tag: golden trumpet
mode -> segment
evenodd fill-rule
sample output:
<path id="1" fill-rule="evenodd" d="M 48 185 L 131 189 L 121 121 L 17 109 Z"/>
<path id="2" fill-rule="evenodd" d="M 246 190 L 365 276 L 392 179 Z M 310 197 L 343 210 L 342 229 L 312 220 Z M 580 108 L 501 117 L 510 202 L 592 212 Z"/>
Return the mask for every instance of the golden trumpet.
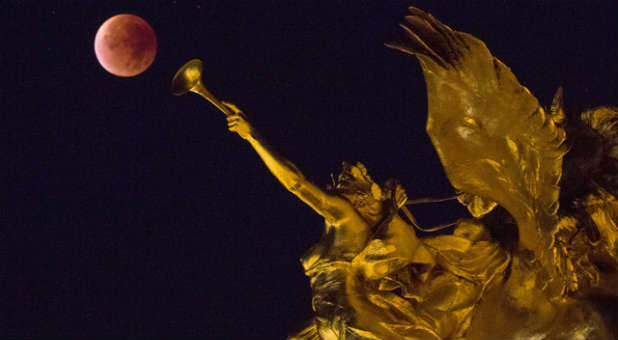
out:
<path id="1" fill-rule="evenodd" d="M 201 77 L 202 71 L 202 61 L 198 59 L 193 59 L 184 64 L 176 73 L 172 79 L 171 90 L 174 95 L 179 96 L 189 92 L 195 93 L 206 99 L 226 115 L 232 114 L 232 112 L 204 87 Z"/>

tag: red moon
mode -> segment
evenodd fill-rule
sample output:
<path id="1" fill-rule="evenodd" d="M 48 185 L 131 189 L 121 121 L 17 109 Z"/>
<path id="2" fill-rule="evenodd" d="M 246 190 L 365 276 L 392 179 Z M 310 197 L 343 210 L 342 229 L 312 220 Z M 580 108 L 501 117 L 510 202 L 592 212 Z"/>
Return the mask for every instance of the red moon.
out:
<path id="1" fill-rule="evenodd" d="M 153 63 L 157 50 L 157 41 L 155 33 L 149 24 L 143 19 L 137 16 L 129 14 L 119 14 L 110 18 L 103 23 L 96 33 L 94 46 L 96 57 L 103 68 L 114 75 L 122 77 L 129 77 L 137 75 L 145 71 Z"/>

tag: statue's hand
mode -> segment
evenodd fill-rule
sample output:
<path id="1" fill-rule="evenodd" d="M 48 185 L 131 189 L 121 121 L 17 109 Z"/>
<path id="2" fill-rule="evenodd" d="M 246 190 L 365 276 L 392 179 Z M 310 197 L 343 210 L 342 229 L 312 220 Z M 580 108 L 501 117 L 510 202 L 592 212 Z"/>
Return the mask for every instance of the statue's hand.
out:
<path id="1" fill-rule="evenodd" d="M 229 108 L 233 113 L 227 116 L 228 128 L 229 130 L 237 133 L 241 138 L 246 139 L 250 138 L 252 135 L 252 127 L 247 121 L 243 113 L 238 107 L 233 104 L 225 102 L 222 102 L 222 104 Z"/>
<path id="2" fill-rule="evenodd" d="M 221 105 L 222 104 L 229 109 L 235 114 L 238 114 L 243 115 L 242 110 L 239 108 L 234 104 L 229 102 L 221 101 Z"/>
<path id="3" fill-rule="evenodd" d="M 400 184 L 397 184 L 396 188 L 395 189 L 395 200 L 398 208 L 400 208 L 404 206 L 408 199 L 406 192 Z"/>
<path id="4" fill-rule="evenodd" d="M 387 199 L 390 199 L 397 208 L 398 209 L 404 206 L 408 199 L 407 195 L 405 191 L 398 181 L 394 180 L 390 180 L 386 183 L 385 187 L 387 194 Z"/>

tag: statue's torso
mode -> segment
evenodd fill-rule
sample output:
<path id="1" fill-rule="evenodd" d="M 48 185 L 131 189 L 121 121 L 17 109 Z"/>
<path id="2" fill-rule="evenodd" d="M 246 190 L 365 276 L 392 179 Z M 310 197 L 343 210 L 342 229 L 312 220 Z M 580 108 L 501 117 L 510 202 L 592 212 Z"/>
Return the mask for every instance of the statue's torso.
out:
<path id="1" fill-rule="evenodd" d="M 324 338 L 345 338 L 346 326 L 353 321 L 353 312 L 347 300 L 346 279 L 350 273 L 351 260 L 364 248 L 367 238 L 367 232 L 370 226 L 359 217 L 358 219 L 338 226 L 326 224 L 324 233 L 318 243 L 311 247 L 300 259 L 306 274 L 309 277 L 313 295 L 312 302 L 312 307 L 316 314 L 316 321 L 320 335 Z M 351 227 L 350 222 L 357 224 Z"/>

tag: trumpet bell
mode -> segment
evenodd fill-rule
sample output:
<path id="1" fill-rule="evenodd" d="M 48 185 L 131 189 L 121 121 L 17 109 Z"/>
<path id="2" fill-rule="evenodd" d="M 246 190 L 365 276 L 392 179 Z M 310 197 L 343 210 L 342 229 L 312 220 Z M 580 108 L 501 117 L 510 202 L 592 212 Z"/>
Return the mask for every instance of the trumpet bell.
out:
<path id="1" fill-rule="evenodd" d="M 233 113 L 203 86 L 201 77 L 202 71 L 202 62 L 198 59 L 193 59 L 186 63 L 177 71 L 172 80 L 171 88 L 173 95 L 180 96 L 188 92 L 193 92 L 201 96 L 211 103 L 227 116 Z"/>
<path id="2" fill-rule="evenodd" d="M 202 61 L 198 59 L 193 59 L 184 64 L 176 73 L 173 78 L 171 88 L 173 94 L 177 96 L 183 95 L 188 92 L 193 88 L 201 81 L 202 65 Z"/>

